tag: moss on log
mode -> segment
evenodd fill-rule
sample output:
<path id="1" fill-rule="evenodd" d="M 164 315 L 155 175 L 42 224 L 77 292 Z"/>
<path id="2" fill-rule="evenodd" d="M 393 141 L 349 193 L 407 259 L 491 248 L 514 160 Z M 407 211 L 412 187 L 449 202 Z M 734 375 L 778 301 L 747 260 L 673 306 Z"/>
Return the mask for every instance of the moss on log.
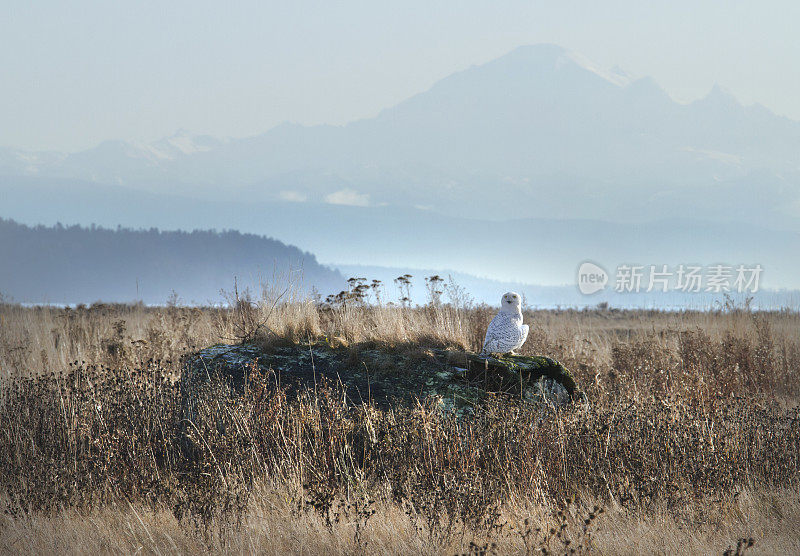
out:
<path id="1" fill-rule="evenodd" d="M 469 382 L 479 386 L 488 392 L 500 392 L 525 396 L 525 390 L 541 379 L 546 378 L 562 386 L 567 392 L 572 400 L 587 401 L 586 395 L 580 389 L 571 373 L 559 361 L 543 356 L 504 355 L 499 357 L 465 353 L 463 355 L 465 366 L 464 378 Z"/>
<path id="2" fill-rule="evenodd" d="M 368 346 L 345 348 L 319 342 L 315 344 L 284 346 L 265 351 L 253 345 L 216 345 L 197 352 L 184 360 L 183 372 L 180 380 L 187 417 L 193 415 L 196 393 L 213 382 L 222 382 L 228 385 L 232 394 L 245 392 L 251 373 L 256 371 L 262 376 L 270 376 L 275 384 L 296 391 L 326 382 L 343 387 L 346 400 L 351 403 L 373 402 L 385 408 L 398 404 L 415 404 L 417 400 L 436 398 L 445 406 L 460 411 L 481 404 L 488 394 L 502 394 L 521 397 L 529 402 L 562 405 L 576 401 L 587 402 L 586 398 L 567 369 L 558 362 L 548 357 L 512 355 L 499 357 L 421 347 L 410 349 Z"/>

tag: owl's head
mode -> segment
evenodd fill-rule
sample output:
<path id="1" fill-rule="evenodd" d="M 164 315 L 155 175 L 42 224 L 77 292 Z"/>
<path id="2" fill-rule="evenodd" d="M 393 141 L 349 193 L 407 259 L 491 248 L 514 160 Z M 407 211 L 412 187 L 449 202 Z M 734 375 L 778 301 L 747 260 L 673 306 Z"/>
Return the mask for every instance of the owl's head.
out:
<path id="1" fill-rule="evenodd" d="M 517 312 L 521 310 L 521 299 L 520 295 L 515 292 L 507 292 L 502 296 L 501 303 L 501 310 L 506 311 L 513 312 Z"/>

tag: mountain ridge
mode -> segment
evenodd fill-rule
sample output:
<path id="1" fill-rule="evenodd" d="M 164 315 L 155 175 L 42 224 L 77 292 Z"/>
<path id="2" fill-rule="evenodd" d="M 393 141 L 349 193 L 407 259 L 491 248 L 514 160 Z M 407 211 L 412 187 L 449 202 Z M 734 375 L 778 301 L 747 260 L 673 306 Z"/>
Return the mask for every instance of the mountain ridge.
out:
<path id="1" fill-rule="evenodd" d="M 14 262 L 0 267 L 0 299 L 28 302 L 89 303 L 99 301 L 163 303 L 175 293 L 184 301 L 202 304 L 218 302 L 222 290 L 231 291 L 237 280 L 240 293 L 248 290 L 258 297 L 263 281 L 270 282 L 277 276 L 282 280 L 276 287 L 292 285 L 296 290 L 310 295 L 313 287 L 323 295 L 340 291 L 346 285 L 343 276 L 338 271 L 318 263 L 314 255 L 272 238 L 230 230 L 165 231 L 154 228 L 142 229 L 71 226 L 29 226 L 0 218 L 0 260 Z"/>
<path id="2" fill-rule="evenodd" d="M 677 213 L 681 203 L 692 210 L 690 187 L 700 186 L 701 211 L 714 212 L 709 186 L 721 184 L 734 188 L 736 180 L 747 179 L 756 187 L 788 191 L 790 196 L 763 208 L 774 217 L 800 218 L 800 151 L 800 123 L 773 113 L 759 105 L 745 106 L 717 85 L 703 98 L 687 104 L 676 103 L 651 77 L 632 78 L 619 71 L 605 71 L 557 45 L 522 46 L 497 59 L 449 75 L 422 92 L 366 118 L 340 126 L 303 126 L 286 122 L 255 136 L 226 140 L 180 132 L 146 145 L 108 141 L 94 148 L 69 155 L 0 151 L 0 174 L 67 178 L 126 185 L 151 191 L 173 188 L 207 195 L 252 194 L 265 198 L 320 199 L 346 189 L 356 192 L 371 204 L 432 205 L 442 212 L 475 214 L 475 205 L 495 215 L 506 214 L 494 194 L 518 196 L 514 209 L 520 214 L 540 207 L 559 216 L 594 217 L 605 210 L 580 198 L 595 189 L 619 204 L 623 212 L 650 212 L 654 216 Z M 679 202 L 661 209 L 650 206 L 642 191 L 680 196 Z"/>
<path id="3" fill-rule="evenodd" d="M 495 277 L 547 283 L 566 279 L 577 261 L 605 253 L 609 263 L 640 258 L 648 263 L 696 260 L 767 263 L 776 286 L 797 284 L 797 262 L 784 254 L 795 250 L 800 229 L 800 124 L 757 105 L 745 106 L 718 86 L 697 102 L 677 104 L 652 78 L 596 70 L 561 48 L 548 45 L 521 48 L 495 60 L 458 72 L 379 114 L 341 126 L 307 126 L 285 123 L 254 137 L 224 140 L 179 133 L 127 156 L 128 143 L 105 144 L 109 157 L 91 165 L 89 154 L 66 161 L 56 154 L 16 154 L 0 150 L 0 193 L 4 200 L 1 215 L 35 223 L 56 221 L 178 228 L 231 228 L 267 234 L 308 250 L 328 261 L 357 263 L 380 258 L 382 266 L 450 267 L 462 270 L 489 269 Z M 500 240 L 523 259 L 491 256 Z M 661 221 L 695 222 L 664 226 Z"/>

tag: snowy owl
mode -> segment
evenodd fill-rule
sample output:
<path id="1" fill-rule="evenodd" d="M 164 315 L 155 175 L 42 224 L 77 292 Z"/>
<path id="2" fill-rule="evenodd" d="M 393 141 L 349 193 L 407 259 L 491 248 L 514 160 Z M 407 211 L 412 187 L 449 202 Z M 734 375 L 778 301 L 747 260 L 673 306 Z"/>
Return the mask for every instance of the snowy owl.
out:
<path id="1" fill-rule="evenodd" d="M 521 298 L 516 292 L 507 292 L 502 296 L 500 310 L 490 323 L 487 330 L 483 347 L 482 353 L 511 353 L 522 346 L 526 340 L 529 330 L 529 326 L 524 324 L 521 309 Z"/>

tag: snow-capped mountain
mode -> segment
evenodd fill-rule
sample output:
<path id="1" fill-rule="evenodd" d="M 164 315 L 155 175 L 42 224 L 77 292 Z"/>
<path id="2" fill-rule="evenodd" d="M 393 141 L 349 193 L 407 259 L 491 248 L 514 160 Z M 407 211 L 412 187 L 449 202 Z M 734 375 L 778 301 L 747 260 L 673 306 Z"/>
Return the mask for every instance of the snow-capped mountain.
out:
<path id="1" fill-rule="evenodd" d="M 10 148 L 0 149 L 0 174 L 83 179 L 94 182 L 133 185 L 146 185 L 153 182 L 162 182 L 170 173 L 169 166 L 182 158 L 210 151 L 222 145 L 226 142 L 207 135 L 193 135 L 183 129 L 173 135 L 150 143 L 115 140 L 105 141 L 94 148 L 72 154 L 49 152 L 28 152 Z"/>
<path id="2" fill-rule="evenodd" d="M 362 205 L 419 206 L 451 214 L 495 218 L 524 217 L 535 213 L 557 218 L 598 218 L 614 220 L 684 217 L 765 222 L 794 227 L 800 220 L 800 124 L 757 105 L 745 106 L 717 86 L 704 98 L 689 104 L 678 104 L 649 77 L 636 79 L 619 69 L 603 70 L 580 56 L 552 44 L 520 47 L 499 59 L 445 77 L 429 89 L 373 117 L 341 126 L 280 125 L 259 136 L 223 141 L 182 132 L 145 146 L 113 140 L 81 153 L 66 155 L 0 150 L 0 174 L 69 178 L 152 190 L 215 191 L 221 198 L 232 193 L 258 200 L 322 201 Z"/>
<path id="3" fill-rule="evenodd" d="M 45 172 L 55 167 L 62 162 L 68 155 L 62 153 L 46 151 L 34 152 L 11 148 L 4 148 L 0 147 L 0 175 L 38 175 L 44 170 Z"/>
<path id="4" fill-rule="evenodd" d="M 161 159 L 172 160 L 183 156 L 210 151 L 225 143 L 225 140 L 220 140 L 208 135 L 193 135 L 185 130 L 178 130 L 174 135 L 161 139 L 145 147 Z"/>

